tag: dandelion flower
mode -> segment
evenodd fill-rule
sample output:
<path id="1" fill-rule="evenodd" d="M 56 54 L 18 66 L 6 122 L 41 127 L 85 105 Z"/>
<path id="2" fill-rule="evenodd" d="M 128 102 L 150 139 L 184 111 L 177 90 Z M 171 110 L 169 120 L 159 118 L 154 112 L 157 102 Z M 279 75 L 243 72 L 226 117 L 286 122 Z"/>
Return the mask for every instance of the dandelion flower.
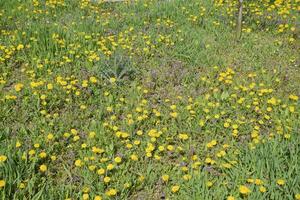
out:
<path id="1" fill-rule="evenodd" d="M 121 157 L 117 157 L 113 160 L 117 163 L 121 163 L 122 162 L 122 158 Z"/>
<path id="2" fill-rule="evenodd" d="M 5 162 L 7 160 L 7 156 L 4 155 L 0 155 L 0 163 L 3 162 Z"/>
<path id="3" fill-rule="evenodd" d="M 5 180 L 0 180 L 0 188 L 3 188 L 6 184 Z"/>
<path id="4" fill-rule="evenodd" d="M 102 197 L 98 195 L 97 194 L 94 198 L 94 200 L 102 200 Z"/>
<path id="5" fill-rule="evenodd" d="M 169 175 L 165 174 L 163 176 L 162 174 L 162 179 L 164 182 L 168 182 L 169 178 Z"/>
<path id="6" fill-rule="evenodd" d="M 259 189 L 260 192 L 265 193 L 266 192 L 266 188 L 264 186 L 260 186 Z"/>
<path id="7" fill-rule="evenodd" d="M 47 166 L 45 164 L 41 164 L 43 165 L 40 165 L 39 170 L 42 172 L 46 172 L 47 170 Z"/>
<path id="8" fill-rule="evenodd" d="M 244 195 L 247 195 L 252 191 L 246 186 L 243 185 L 239 187 L 239 189 L 240 193 Z"/>
<path id="9" fill-rule="evenodd" d="M 17 92 L 21 91 L 24 86 L 23 84 L 19 83 L 15 85 L 14 88 L 16 92 Z"/>
<path id="10" fill-rule="evenodd" d="M 87 193 L 83 194 L 83 200 L 85 200 L 89 199 L 89 194 L 85 194 Z"/>
<path id="11" fill-rule="evenodd" d="M 111 179 L 110 177 L 104 177 L 103 181 L 106 183 L 109 183 Z"/>
<path id="12" fill-rule="evenodd" d="M 115 189 L 110 189 L 108 190 L 104 193 L 108 196 L 115 196 L 117 194 L 117 190 Z"/>
<path id="13" fill-rule="evenodd" d="M 178 192 L 180 188 L 180 186 L 178 185 L 174 185 L 173 187 L 172 185 L 171 191 L 174 193 Z"/>
<path id="14" fill-rule="evenodd" d="M 16 144 L 16 148 L 18 148 L 22 146 L 21 142 L 17 141 Z"/>
<path id="15" fill-rule="evenodd" d="M 234 200 L 236 199 L 232 196 L 229 196 L 228 195 L 227 200 Z"/>
<path id="16" fill-rule="evenodd" d="M 285 180 L 282 179 L 278 179 L 277 182 L 277 184 L 281 186 L 285 184 Z"/>
<path id="17" fill-rule="evenodd" d="M 111 77 L 109 81 L 111 82 L 109 83 L 115 83 L 116 82 L 116 78 L 112 77 L 112 79 Z"/>
<path id="18" fill-rule="evenodd" d="M 99 175 L 103 175 L 105 173 L 105 169 L 101 168 L 102 169 L 97 170 L 97 174 Z"/>
<path id="19" fill-rule="evenodd" d="M 75 166 L 77 167 L 81 167 L 82 165 L 82 161 L 79 159 L 75 161 Z"/>

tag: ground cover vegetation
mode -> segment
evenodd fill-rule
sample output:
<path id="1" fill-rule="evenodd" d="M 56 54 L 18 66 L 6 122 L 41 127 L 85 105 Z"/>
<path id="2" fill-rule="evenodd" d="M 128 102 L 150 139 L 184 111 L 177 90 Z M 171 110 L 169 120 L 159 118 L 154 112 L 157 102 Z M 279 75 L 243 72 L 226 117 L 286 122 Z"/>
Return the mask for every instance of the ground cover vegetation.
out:
<path id="1" fill-rule="evenodd" d="M 169 0 L 128 1 L 115 3 L 81 0 L 0 0 L 0 195 L 2 199 L 185 199 L 205 200 L 210 199 L 300 199 L 300 176 L 299 97 L 300 91 L 299 42 L 300 0 L 243 0 L 242 36 L 236 38 L 237 0 Z"/>

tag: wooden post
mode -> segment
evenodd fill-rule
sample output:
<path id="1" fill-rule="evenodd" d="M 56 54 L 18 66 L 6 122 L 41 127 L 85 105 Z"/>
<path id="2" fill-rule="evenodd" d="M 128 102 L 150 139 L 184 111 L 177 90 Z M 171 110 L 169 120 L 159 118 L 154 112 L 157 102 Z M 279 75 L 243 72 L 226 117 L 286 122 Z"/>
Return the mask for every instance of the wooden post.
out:
<path id="1" fill-rule="evenodd" d="M 237 25 L 237 39 L 240 39 L 242 32 L 242 18 L 243 4 L 243 0 L 238 0 L 238 10 Z"/>

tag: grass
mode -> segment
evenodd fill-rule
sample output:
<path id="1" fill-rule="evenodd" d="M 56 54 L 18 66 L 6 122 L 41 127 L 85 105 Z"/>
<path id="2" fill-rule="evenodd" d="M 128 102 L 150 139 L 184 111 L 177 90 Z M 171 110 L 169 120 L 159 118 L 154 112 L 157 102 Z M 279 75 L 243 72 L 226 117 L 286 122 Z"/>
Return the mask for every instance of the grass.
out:
<path id="1" fill-rule="evenodd" d="M 85 0 L 38 0 L 10 1 L 0 0 L 0 195 L 2 199 L 200 199 L 300 199 L 299 154 L 299 93 L 300 78 L 299 67 L 299 0 L 278 1 L 245 1 L 242 39 L 236 39 L 235 26 L 237 1 L 182 1 L 178 0 L 166 1 L 155 0 L 114 3 L 104 3 Z"/>

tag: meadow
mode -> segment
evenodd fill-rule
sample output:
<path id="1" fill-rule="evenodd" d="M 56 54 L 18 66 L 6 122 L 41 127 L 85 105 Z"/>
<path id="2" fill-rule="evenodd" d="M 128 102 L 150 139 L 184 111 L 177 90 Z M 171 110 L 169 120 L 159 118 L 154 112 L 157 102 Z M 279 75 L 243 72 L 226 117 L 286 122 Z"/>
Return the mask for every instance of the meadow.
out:
<path id="1" fill-rule="evenodd" d="M 259 200 L 269 199 L 280 200 L 300 200 L 300 46 L 299 40 L 300 0 L 243 0 L 242 37 L 237 37 L 236 27 L 238 0 L 137 0 L 111 3 L 93 0 L 0 0 L 0 199 L 87 200 L 129 199 L 138 200 L 176 199 L 181 200 L 236 200 L 240 199 Z"/>

